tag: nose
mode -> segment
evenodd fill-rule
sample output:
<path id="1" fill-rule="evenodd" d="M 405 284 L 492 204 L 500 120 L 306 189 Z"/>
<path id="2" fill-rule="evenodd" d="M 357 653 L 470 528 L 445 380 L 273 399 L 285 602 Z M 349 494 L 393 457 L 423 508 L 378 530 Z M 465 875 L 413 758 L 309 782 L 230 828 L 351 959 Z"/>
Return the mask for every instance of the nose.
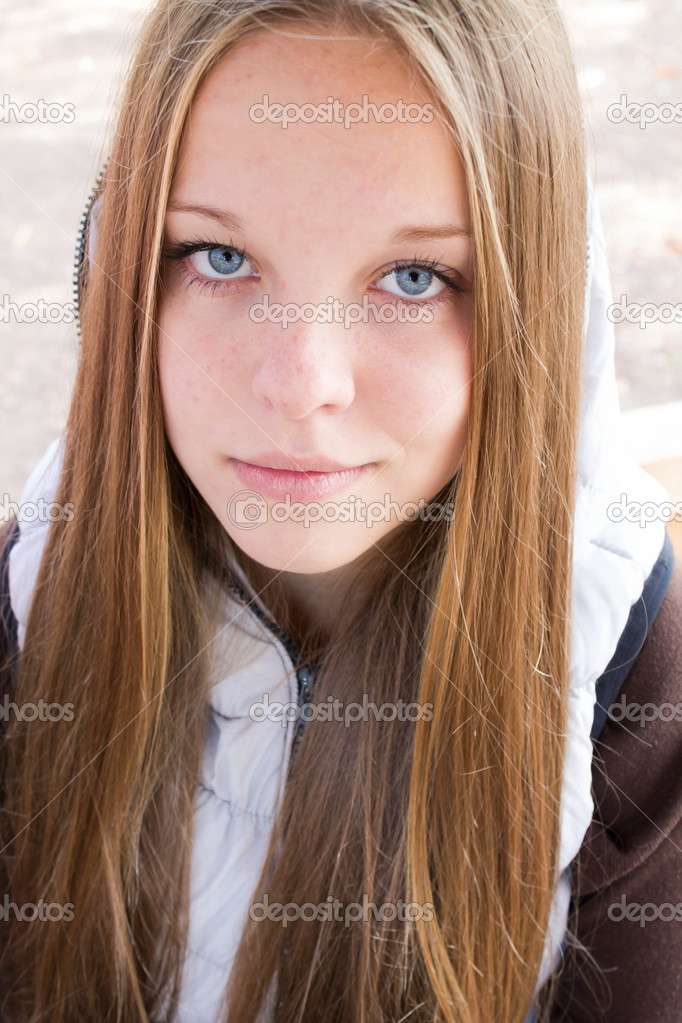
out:
<path id="1" fill-rule="evenodd" d="M 355 397 L 354 371 L 349 330 L 337 323 L 297 323 L 285 327 L 280 324 L 269 324 L 262 329 L 267 330 L 260 350 L 261 354 L 253 374 L 252 383 L 253 391 L 258 400 L 287 418 L 295 420 L 305 418 L 317 409 L 324 409 L 333 414 L 347 409 Z"/>

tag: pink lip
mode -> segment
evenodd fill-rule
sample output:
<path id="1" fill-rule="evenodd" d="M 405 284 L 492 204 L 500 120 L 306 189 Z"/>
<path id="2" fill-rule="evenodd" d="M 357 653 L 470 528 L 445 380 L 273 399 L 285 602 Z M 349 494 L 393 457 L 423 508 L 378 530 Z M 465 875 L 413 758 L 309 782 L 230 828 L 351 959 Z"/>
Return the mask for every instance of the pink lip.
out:
<path id="1" fill-rule="evenodd" d="M 244 463 L 259 467 L 300 472 L 319 472 L 328 473 L 356 467 L 356 465 L 340 462 L 335 459 L 321 455 L 313 454 L 288 454 L 280 450 L 255 454 L 248 462 L 244 459 Z"/>
<path id="2" fill-rule="evenodd" d="M 229 460 L 241 481 L 247 486 L 255 490 L 263 496 L 281 500 L 288 496 L 295 501 L 314 501 L 345 489 L 374 464 L 372 463 L 330 471 L 319 471 L 313 470 L 299 471 L 272 467 L 249 463 L 234 458 Z"/>

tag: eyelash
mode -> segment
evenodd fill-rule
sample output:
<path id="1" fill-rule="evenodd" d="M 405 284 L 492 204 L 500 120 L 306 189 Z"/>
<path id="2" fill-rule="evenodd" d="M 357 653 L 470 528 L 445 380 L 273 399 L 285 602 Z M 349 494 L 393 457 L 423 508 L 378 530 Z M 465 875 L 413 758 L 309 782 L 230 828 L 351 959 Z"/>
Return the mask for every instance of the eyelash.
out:
<path id="1" fill-rule="evenodd" d="M 189 256 L 197 252 L 221 249 L 233 252 L 251 262 L 245 250 L 231 244 L 227 245 L 210 240 L 198 240 L 190 242 L 182 242 L 167 248 L 163 253 L 164 258 L 177 264 L 179 269 L 187 280 L 190 286 L 198 287 L 202 293 L 206 291 L 214 293 L 225 288 L 233 291 L 236 282 L 252 279 L 247 277 L 221 281 L 204 278 L 189 268 L 186 261 Z M 468 289 L 461 284 L 451 274 L 439 267 L 438 261 L 418 259 L 416 255 L 412 261 L 397 260 L 382 274 L 380 279 L 404 269 L 415 268 L 429 272 L 447 286 L 447 290 L 437 296 L 422 302 L 414 301 L 388 293 L 397 304 L 439 304 L 451 297 L 451 293 L 462 295 L 468 293 Z"/>

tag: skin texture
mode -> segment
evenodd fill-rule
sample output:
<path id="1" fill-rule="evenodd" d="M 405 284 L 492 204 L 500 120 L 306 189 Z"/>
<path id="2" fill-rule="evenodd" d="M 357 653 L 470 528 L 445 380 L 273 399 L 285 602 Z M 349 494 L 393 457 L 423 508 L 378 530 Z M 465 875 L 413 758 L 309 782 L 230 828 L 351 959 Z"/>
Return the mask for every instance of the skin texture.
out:
<path id="1" fill-rule="evenodd" d="M 322 620 L 333 613 L 333 596 L 341 581 L 352 582 L 353 562 L 399 524 L 397 510 L 377 521 L 344 521 L 340 510 L 325 512 L 332 521 L 273 521 L 269 511 L 278 498 L 264 498 L 258 526 L 234 524 L 240 491 L 255 490 L 238 477 L 231 459 L 254 462 L 264 452 L 319 455 L 351 467 L 373 463 L 359 479 L 319 503 L 351 506 L 350 497 L 370 503 L 430 501 L 458 470 L 469 417 L 472 243 L 466 234 L 392 241 L 391 234 L 407 226 L 470 225 L 463 171 L 453 143 L 431 106 L 417 122 L 378 123 L 374 116 L 355 124 L 255 121 L 248 110 L 267 95 L 272 103 L 360 102 L 364 93 L 375 103 L 430 103 L 428 91 L 408 74 L 404 58 L 390 44 L 359 38 L 281 36 L 265 30 L 249 38 L 214 67 L 195 97 L 180 153 L 167 213 L 160 305 L 158 354 L 165 430 L 176 457 L 237 546 L 284 581 L 303 618 Z M 327 300 L 393 308 L 394 322 L 289 322 L 254 322 L 249 311 L 267 295 L 270 303 L 327 304 Z M 243 222 L 239 231 L 201 214 L 173 209 L 183 203 L 231 210 Z M 214 242 L 213 256 L 230 262 L 216 268 L 205 251 L 177 259 L 168 258 L 169 246 L 198 241 Z M 411 265 L 414 260 L 432 260 L 467 290 L 458 294 L 435 275 Z M 430 306 L 419 322 L 401 322 L 396 311 L 405 306 Z M 189 283 L 188 274 L 218 285 L 214 290 Z M 232 245 L 245 250 L 244 261 L 219 247 Z M 410 265 L 402 275 L 391 270 L 397 260 Z M 409 273 L 419 290 L 409 290 Z"/>

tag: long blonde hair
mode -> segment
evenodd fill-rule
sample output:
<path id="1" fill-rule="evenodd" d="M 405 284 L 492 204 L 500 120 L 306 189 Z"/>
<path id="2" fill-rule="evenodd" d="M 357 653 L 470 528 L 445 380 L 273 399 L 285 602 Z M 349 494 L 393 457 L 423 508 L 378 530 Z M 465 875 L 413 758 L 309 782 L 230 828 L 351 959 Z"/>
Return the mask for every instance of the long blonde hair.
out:
<path id="1" fill-rule="evenodd" d="M 408 524 L 361 561 L 370 585 L 347 608 L 316 672 L 319 699 L 431 702 L 433 721 L 306 724 L 254 900 L 323 902 L 328 898 L 433 904 L 434 920 L 278 925 L 247 921 L 229 982 L 229 1022 L 253 1022 L 273 982 L 280 1002 L 278 1023 L 388 1020 L 523 1023 L 537 982 L 558 862 L 560 801 L 567 712 L 571 545 L 586 259 L 586 180 L 580 102 L 569 46 L 555 0 L 160 0 L 149 12 L 125 85 L 102 195 L 96 265 L 91 266 L 82 314 L 82 346 L 67 427 L 58 501 L 74 503 L 75 519 L 52 523 L 37 582 L 18 673 L 16 699 L 71 702 L 77 711 L 68 731 L 29 721 L 11 726 L 2 825 L 4 879 L 15 902 L 43 899 L 75 906 L 70 923 L 4 924 L 2 964 L 7 1018 L 55 1023 L 169 1020 L 180 993 L 187 936 L 193 801 L 206 721 L 207 655 L 220 604 L 208 601 L 202 580 L 225 565 L 225 532 L 176 461 L 164 434 L 156 358 L 157 285 L 166 206 L 186 117 L 199 84 L 220 58 L 253 32 L 268 30 L 350 32 L 392 40 L 428 86 L 461 155 L 466 177 L 474 256 L 473 375 L 467 440 L 460 472 L 447 490 L 457 504 L 452 522 Z"/>

